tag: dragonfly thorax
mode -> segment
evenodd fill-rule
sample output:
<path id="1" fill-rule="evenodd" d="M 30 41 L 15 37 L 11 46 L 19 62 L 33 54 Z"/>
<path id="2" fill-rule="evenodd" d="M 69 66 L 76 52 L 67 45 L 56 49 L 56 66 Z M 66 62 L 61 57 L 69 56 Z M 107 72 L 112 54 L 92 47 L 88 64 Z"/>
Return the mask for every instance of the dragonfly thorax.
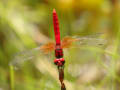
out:
<path id="1" fill-rule="evenodd" d="M 62 58 L 63 56 L 63 51 L 60 45 L 57 45 L 55 49 L 55 54 L 56 58 Z"/>

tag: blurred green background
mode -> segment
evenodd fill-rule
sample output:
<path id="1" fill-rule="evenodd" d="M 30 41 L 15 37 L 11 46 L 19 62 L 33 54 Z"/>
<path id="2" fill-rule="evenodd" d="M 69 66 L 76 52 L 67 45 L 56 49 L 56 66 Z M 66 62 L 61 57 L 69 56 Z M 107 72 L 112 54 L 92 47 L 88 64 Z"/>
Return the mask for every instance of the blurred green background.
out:
<path id="1" fill-rule="evenodd" d="M 66 63 L 65 68 L 65 82 L 67 90 L 120 90 L 120 56 L 119 58 L 120 50 L 119 45 L 120 37 L 120 0 L 0 0 L 0 90 L 60 90 L 60 84 L 58 80 L 58 74 L 57 67 L 53 64 L 54 56 L 54 52 L 49 55 L 44 56 L 37 53 L 36 58 L 23 64 L 20 60 L 22 59 L 24 62 L 24 52 L 20 57 L 18 52 L 29 50 L 47 42 L 50 40 L 54 40 L 53 24 L 52 17 L 52 11 L 54 7 L 57 12 L 59 20 L 61 33 L 61 39 L 65 36 L 82 36 L 93 35 L 97 33 L 103 33 L 98 37 L 106 40 L 108 42 L 104 46 L 100 47 L 94 46 L 84 46 L 77 48 L 66 50 L 64 50 Z M 18 61 L 21 65 L 16 69 L 12 66 L 10 66 L 10 62 L 14 60 L 13 57 L 17 52 L 18 54 Z M 34 53 L 27 56 L 31 56 L 36 53 Z"/>

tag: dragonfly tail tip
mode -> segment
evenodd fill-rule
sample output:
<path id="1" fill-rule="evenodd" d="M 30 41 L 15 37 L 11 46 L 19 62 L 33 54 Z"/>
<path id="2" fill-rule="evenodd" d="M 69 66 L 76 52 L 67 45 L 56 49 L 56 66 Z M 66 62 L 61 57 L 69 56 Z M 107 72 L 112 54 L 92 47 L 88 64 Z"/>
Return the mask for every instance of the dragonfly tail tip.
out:
<path id="1" fill-rule="evenodd" d="M 56 13 L 55 7 L 53 10 L 53 13 Z"/>

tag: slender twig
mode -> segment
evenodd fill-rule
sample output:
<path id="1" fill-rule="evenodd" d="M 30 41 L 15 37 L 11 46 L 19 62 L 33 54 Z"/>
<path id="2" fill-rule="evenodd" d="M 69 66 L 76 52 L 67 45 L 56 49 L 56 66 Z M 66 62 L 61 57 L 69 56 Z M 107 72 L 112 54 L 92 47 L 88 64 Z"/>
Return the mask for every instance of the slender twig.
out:
<path id="1" fill-rule="evenodd" d="M 10 88 L 11 90 L 15 90 L 14 87 L 14 70 L 12 65 L 10 65 Z"/>
<path id="2" fill-rule="evenodd" d="M 64 66 L 59 67 L 58 65 L 59 77 L 59 79 L 61 83 L 61 90 L 66 90 L 66 89 L 65 85 L 63 81 L 64 79 Z"/>

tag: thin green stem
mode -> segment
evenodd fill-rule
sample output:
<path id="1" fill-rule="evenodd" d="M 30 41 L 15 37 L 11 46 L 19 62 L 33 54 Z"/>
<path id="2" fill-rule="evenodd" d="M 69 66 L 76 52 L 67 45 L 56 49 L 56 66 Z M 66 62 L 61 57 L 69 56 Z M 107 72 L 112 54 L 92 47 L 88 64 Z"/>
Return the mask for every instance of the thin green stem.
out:
<path id="1" fill-rule="evenodd" d="M 10 65 L 10 89 L 13 90 L 14 90 L 14 70 L 12 65 Z"/>

